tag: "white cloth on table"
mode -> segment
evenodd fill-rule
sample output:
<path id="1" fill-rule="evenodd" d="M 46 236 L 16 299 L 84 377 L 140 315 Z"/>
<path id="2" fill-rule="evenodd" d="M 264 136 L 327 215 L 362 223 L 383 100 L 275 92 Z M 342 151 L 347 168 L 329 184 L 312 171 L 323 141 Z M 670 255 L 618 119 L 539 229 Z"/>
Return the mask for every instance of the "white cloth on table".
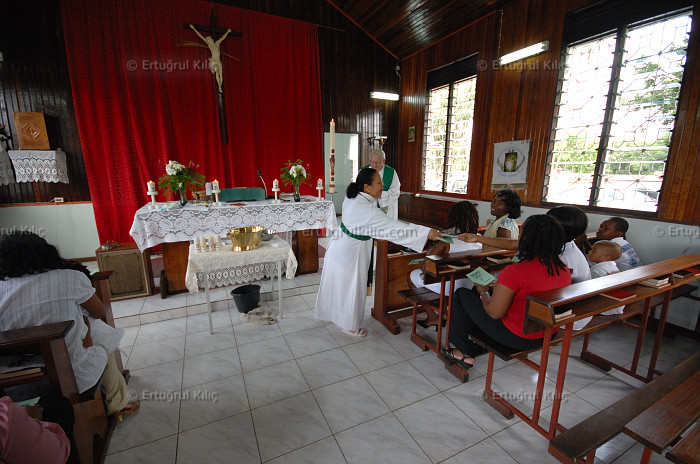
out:
<path id="1" fill-rule="evenodd" d="M 287 279 L 293 279 L 297 268 L 297 260 L 291 248 L 284 240 L 277 236 L 273 236 L 271 240 L 261 242 L 261 247 L 253 250 L 237 252 L 231 251 L 231 245 L 224 244 L 223 248 L 217 251 L 197 251 L 193 244 L 190 248 L 185 282 L 187 289 L 191 292 L 197 292 L 204 284 L 205 273 L 209 274 L 209 288 L 219 287 L 253 281 L 268 277 L 273 277 L 277 275 L 277 262 L 282 261 L 282 270 L 286 269 L 286 275 Z"/>
<path id="2" fill-rule="evenodd" d="M 8 152 L 13 164 L 17 182 L 34 182 L 36 181 L 69 183 L 66 161 L 66 154 L 60 149 L 58 150 L 9 150 Z"/>
<path id="3" fill-rule="evenodd" d="M 82 393 L 95 385 L 100 378 L 107 363 L 107 353 L 102 344 L 113 346 L 121 340 L 124 331 L 115 329 L 103 323 L 91 326 L 92 347 L 83 348 L 82 339 L 88 334 L 88 329 L 83 320 L 83 309 L 81 304 L 90 299 L 95 292 L 88 277 L 79 271 L 59 269 L 0 281 L 0 326 L 5 330 L 25 328 L 51 323 L 71 320 L 75 323 L 66 336 L 66 343 L 78 389 Z"/>
<path id="4" fill-rule="evenodd" d="M 327 228 L 331 230 L 337 228 L 335 208 L 330 200 L 272 203 L 268 200 L 247 202 L 242 206 L 229 206 L 204 208 L 189 204 L 182 208 L 171 210 L 151 210 L 147 204 L 136 212 L 130 233 L 141 251 L 165 242 L 189 241 L 196 236 L 225 235 L 230 229 L 254 225 L 259 225 L 277 232 Z"/>
<path id="5" fill-rule="evenodd" d="M 0 146 L 0 185 L 7 185 L 16 183 L 15 176 L 10 158 L 7 152 Z"/>
<path id="6" fill-rule="evenodd" d="M 333 235 L 325 255 L 320 284 L 315 307 L 315 318 L 330 321 L 345 330 L 359 330 L 365 311 L 368 268 L 374 240 L 358 240 L 339 230 Z M 342 223 L 352 234 L 369 236 L 373 238 L 387 240 L 417 250 L 422 250 L 426 242 L 430 229 L 426 227 L 402 222 L 391 219 L 378 208 L 376 200 L 364 193 L 359 193 L 357 197 L 344 199 L 342 207 Z"/>

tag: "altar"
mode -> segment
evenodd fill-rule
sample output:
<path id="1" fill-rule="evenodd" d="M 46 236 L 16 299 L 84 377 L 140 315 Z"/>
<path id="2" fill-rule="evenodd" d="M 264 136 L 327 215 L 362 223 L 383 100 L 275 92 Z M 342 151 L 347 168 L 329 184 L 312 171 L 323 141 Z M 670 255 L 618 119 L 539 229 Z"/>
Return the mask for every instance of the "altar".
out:
<path id="1" fill-rule="evenodd" d="M 158 203 L 155 210 L 148 204 L 139 209 L 135 214 L 130 234 L 141 251 L 159 245 L 163 245 L 163 258 L 164 270 L 161 274 L 161 295 L 186 291 L 185 280 L 189 250 L 189 241 L 196 236 L 225 236 L 230 229 L 254 225 L 259 225 L 277 232 L 292 232 L 291 245 L 298 262 L 298 273 L 309 273 L 318 271 L 318 229 L 326 228 L 332 230 L 337 228 L 335 208 L 330 200 L 319 200 L 314 197 L 303 197 L 301 202 L 286 201 L 277 203 L 271 200 L 247 201 L 234 202 L 223 206 L 189 203 L 183 207 L 173 207 L 171 203 Z"/>

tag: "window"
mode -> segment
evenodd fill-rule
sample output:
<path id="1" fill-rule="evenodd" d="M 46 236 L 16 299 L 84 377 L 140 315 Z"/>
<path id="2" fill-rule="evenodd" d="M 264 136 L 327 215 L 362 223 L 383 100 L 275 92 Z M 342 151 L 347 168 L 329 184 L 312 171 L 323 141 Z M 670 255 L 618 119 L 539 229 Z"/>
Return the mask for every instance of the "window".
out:
<path id="1" fill-rule="evenodd" d="M 447 66 L 428 73 L 428 106 L 426 111 L 422 185 L 424 190 L 457 193 L 466 193 L 468 180 L 476 88 L 476 57 L 470 57 Z"/>
<path id="2" fill-rule="evenodd" d="M 691 23 L 690 14 L 679 14 L 652 22 L 618 25 L 615 32 L 589 40 L 570 44 L 563 52 L 564 65 L 560 79 L 543 195 L 545 202 L 576 204 L 596 207 L 651 212 L 656 212 L 674 125 Z"/>

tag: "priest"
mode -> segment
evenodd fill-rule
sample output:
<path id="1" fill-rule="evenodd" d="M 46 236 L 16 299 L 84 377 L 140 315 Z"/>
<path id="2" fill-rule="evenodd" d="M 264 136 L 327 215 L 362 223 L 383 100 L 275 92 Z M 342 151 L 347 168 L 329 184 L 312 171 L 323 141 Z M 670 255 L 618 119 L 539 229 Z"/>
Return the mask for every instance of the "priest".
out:
<path id="1" fill-rule="evenodd" d="M 378 172 L 372 168 L 362 168 L 358 174 L 356 181 L 349 185 L 342 206 L 342 220 L 339 231 L 335 233 L 325 255 L 321 279 L 315 307 L 315 318 L 334 322 L 347 334 L 353 336 L 365 336 L 366 332 L 361 326 L 364 315 L 367 293 L 368 275 L 372 273 L 372 239 L 384 239 L 417 250 L 422 250 L 428 239 L 433 240 L 442 235 L 439 231 L 422 226 L 400 222 L 390 217 L 377 207 L 377 200 L 381 198 L 384 184 Z"/>

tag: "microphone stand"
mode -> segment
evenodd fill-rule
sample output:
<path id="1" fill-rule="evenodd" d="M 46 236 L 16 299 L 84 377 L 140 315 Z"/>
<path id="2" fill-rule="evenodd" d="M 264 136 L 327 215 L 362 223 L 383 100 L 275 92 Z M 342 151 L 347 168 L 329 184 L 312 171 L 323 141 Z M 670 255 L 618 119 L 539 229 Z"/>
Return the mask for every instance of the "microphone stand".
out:
<path id="1" fill-rule="evenodd" d="M 264 180 L 261 175 L 261 169 L 260 171 L 258 168 L 257 173 L 261 180 L 263 184 L 265 192 L 265 196 L 266 198 L 268 197 L 267 193 L 267 189 L 266 184 Z"/>

